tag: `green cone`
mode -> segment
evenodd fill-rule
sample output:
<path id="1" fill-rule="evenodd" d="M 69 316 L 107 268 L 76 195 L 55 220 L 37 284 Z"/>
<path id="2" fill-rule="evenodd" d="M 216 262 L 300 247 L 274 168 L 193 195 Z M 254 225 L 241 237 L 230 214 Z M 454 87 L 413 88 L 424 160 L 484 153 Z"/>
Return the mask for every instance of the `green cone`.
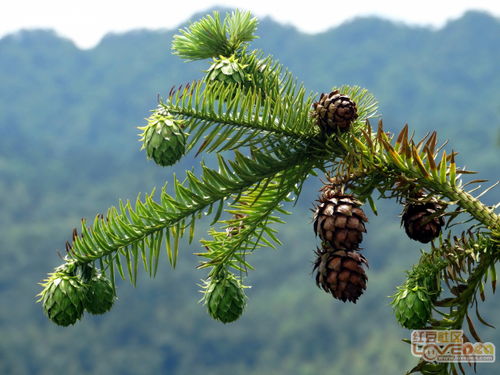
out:
<path id="1" fill-rule="evenodd" d="M 169 166 L 174 164 L 182 157 L 185 152 L 186 146 L 186 136 L 182 129 L 180 122 L 161 108 L 155 111 L 148 119 L 148 125 L 138 128 L 144 131 L 140 134 L 143 145 L 141 149 L 145 149 L 148 157 L 152 159 L 160 166 Z"/>
<path id="2" fill-rule="evenodd" d="M 431 317 L 432 313 L 432 298 L 426 288 L 418 285 L 412 286 L 405 285 L 405 286 L 398 288 L 398 292 L 393 296 L 393 300 L 391 303 L 393 306 L 394 312 L 399 323 L 404 327 L 408 329 L 423 329 Z"/>
<path id="3" fill-rule="evenodd" d="M 103 314 L 111 309 L 114 303 L 115 299 L 115 295 L 114 290 L 112 286 L 111 281 L 99 272 L 98 274 L 91 279 L 87 285 L 88 285 L 87 299 L 85 301 L 85 308 L 89 313 L 94 314 Z"/>
<path id="4" fill-rule="evenodd" d="M 224 275 L 211 279 L 206 283 L 204 292 L 205 294 L 203 299 L 208 309 L 209 314 L 215 319 L 225 323 L 233 322 L 240 317 L 245 307 L 247 298 L 243 291 L 243 287 L 238 279 L 232 273 L 224 273 Z"/>
<path id="5" fill-rule="evenodd" d="M 234 84 L 243 85 L 249 84 L 251 81 L 250 76 L 244 71 L 247 65 L 239 62 L 237 58 L 233 54 L 230 58 L 221 56 L 218 58 L 214 58 L 213 63 L 207 71 L 206 81 L 209 83 L 216 81 Z"/>
<path id="6" fill-rule="evenodd" d="M 44 288 L 39 295 L 44 310 L 50 320 L 61 326 L 68 326 L 73 324 L 82 317 L 84 310 L 84 305 L 87 293 L 87 288 L 77 276 L 72 276 L 63 272 L 57 271 L 49 275 L 45 282 L 41 284 Z"/>

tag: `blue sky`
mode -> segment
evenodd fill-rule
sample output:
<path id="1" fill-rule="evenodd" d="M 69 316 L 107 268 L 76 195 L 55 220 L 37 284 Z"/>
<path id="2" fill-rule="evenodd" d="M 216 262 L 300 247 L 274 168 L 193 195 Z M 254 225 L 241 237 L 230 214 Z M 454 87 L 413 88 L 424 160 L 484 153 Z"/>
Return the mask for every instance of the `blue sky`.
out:
<path id="1" fill-rule="evenodd" d="M 281 1 L 259 0 L 246 1 L 236 0 L 202 1 L 116 0 L 87 0 L 83 1 L 61 0 L 1 0 L 0 5 L 0 37 L 23 28 L 48 28 L 56 30 L 60 35 L 71 38 L 82 48 L 92 47 L 108 32 L 120 32 L 140 28 L 160 29 L 176 27 L 194 13 L 204 11 L 215 6 L 223 6 L 250 10 L 258 17 L 269 16 L 282 23 L 291 24 L 305 32 L 312 33 L 324 31 L 354 17 L 375 15 L 397 21 L 415 25 L 442 26 L 446 21 L 460 17 L 467 10 L 485 10 L 500 18 L 500 0 L 436 0 L 404 1 L 386 0 L 368 1 L 344 0 L 322 1 Z"/>

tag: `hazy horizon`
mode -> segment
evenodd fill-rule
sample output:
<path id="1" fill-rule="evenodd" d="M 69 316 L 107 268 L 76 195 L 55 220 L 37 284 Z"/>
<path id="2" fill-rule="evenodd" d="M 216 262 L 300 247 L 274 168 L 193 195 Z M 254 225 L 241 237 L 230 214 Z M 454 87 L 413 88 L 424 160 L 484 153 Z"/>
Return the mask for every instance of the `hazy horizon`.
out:
<path id="1" fill-rule="evenodd" d="M 496 19 L 500 21 L 500 17 L 487 10 L 473 9 L 468 9 L 458 17 L 448 20 L 440 26 L 408 23 L 403 20 L 398 20 L 389 18 L 382 15 L 366 15 L 354 16 L 336 25 L 333 25 L 326 30 L 315 32 L 308 32 L 293 24 L 281 22 L 272 16 L 258 17 L 262 20 L 269 20 L 281 26 L 287 27 L 291 27 L 300 33 L 311 35 L 318 35 L 329 32 L 331 30 L 357 21 L 369 19 L 378 19 L 392 24 L 410 28 L 417 28 L 428 29 L 434 31 L 438 31 L 445 28 L 450 24 L 462 18 L 468 13 L 481 13 Z M 56 37 L 70 41 L 78 48 L 82 50 L 90 50 L 96 47 L 106 38 L 110 36 L 118 36 L 142 31 L 155 33 L 156 32 L 165 32 L 174 31 L 182 27 L 192 18 L 204 12 L 196 12 L 184 20 L 179 22 L 176 26 L 168 27 L 138 27 L 117 31 L 109 31 L 100 37 L 96 43 L 88 46 L 83 46 L 76 40 L 70 36 L 62 34 L 56 28 L 46 27 L 26 27 L 3 34 L 0 31 L 0 41 L 6 38 L 25 32 L 32 32 L 43 31 L 53 33 Z M 228 7 L 212 7 L 206 11 L 211 11 L 215 9 L 224 11 L 232 9 Z"/>
<path id="2" fill-rule="evenodd" d="M 261 19 L 268 17 L 279 24 L 291 26 L 304 33 L 317 34 L 358 18 L 375 17 L 413 27 L 441 28 L 449 22 L 462 17 L 468 11 L 486 12 L 496 18 L 500 17 L 500 2 L 485 0 L 472 2 L 464 0 L 456 1 L 452 4 L 442 4 L 426 0 L 415 3 L 405 4 L 405 7 L 394 6 L 394 0 L 382 0 L 375 4 L 362 2 L 346 5 L 329 3 L 322 5 L 322 11 L 318 13 L 313 7 L 302 4 L 288 4 L 284 8 L 279 1 L 270 3 L 262 0 L 253 1 L 250 5 L 240 0 L 205 1 L 201 3 L 184 3 L 181 8 L 172 4 L 158 3 L 153 0 L 146 0 L 138 4 L 134 2 L 122 2 L 110 1 L 104 3 L 90 0 L 78 8 L 61 0 L 49 0 L 41 3 L 30 0 L 21 0 L 17 2 L 6 2 L 0 5 L 0 38 L 23 30 L 44 29 L 53 30 L 61 37 L 72 40 L 79 48 L 85 49 L 92 48 L 99 44 L 103 37 L 109 34 L 120 34 L 136 30 L 169 30 L 177 28 L 197 14 L 205 13 L 215 8 L 224 9 L 238 8 L 248 10 Z"/>

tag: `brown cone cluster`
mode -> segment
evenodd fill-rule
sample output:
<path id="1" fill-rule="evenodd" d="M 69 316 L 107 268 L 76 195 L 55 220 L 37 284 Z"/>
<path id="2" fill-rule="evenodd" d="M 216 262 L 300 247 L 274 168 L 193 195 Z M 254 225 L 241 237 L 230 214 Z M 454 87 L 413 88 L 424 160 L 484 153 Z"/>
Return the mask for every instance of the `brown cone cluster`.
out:
<path id="1" fill-rule="evenodd" d="M 356 103 L 347 96 L 342 94 L 336 89 L 328 94 L 322 93 L 318 102 L 313 103 L 313 111 L 312 115 L 316 118 L 318 126 L 327 134 L 331 134 L 337 131 L 341 131 L 343 132 L 349 130 L 351 123 L 358 118 Z"/>
<path id="2" fill-rule="evenodd" d="M 368 265 L 367 261 L 363 255 L 356 251 L 335 250 L 325 246 L 323 249 L 317 252 L 317 259 L 313 268 L 317 270 L 316 279 L 316 284 L 327 292 L 332 294 L 334 298 L 340 299 L 344 302 L 347 301 L 356 302 L 366 288 L 367 278 L 364 266 Z"/>
<path id="3" fill-rule="evenodd" d="M 444 224 L 444 220 L 442 216 L 437 213 L 443 209 L 443 208 L 435 198 L 426 201 L 421 193 L 415 202 L 408 202 L 405 206 L 402 217 L 402 223 L 408 236 L 412 239 L 423 243 L 427 243 L 438 237 Z"/>
<path id="4" fill-rule="evenodd" d="M 314 233 L 319 236 L 322 241 L 322 249 L 316 252 L 317 258 L 314 265 L 316 272 L 316 284 L 336 298 L 345 301 L 356 302 L 366 288 L 367 278 L 364 266 L 368 266 L 366 258 L 358 252 L 360 250 L 359 245 L 362 241 L 363 235 L 366 231 L 365 224 L 368 220 L 361 207 L 361 203 L 351 195 L 341 193 L 332 186 L 328 185 L 322 189 L 322 194 L 314 214 Z"/>

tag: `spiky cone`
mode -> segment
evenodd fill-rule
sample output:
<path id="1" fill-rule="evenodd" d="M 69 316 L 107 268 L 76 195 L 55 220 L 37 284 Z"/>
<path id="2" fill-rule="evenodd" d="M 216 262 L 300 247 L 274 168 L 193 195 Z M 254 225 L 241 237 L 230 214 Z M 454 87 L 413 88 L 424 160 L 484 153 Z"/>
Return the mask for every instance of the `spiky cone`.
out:
<path id="1" fill-rule="evenodd" d="M 232 84 L 236 84 L 241 86 L 249 84 L 251 81 L 250 76 L 246 73 L 245 69 L 247 65 L 242 63 L 234 56 L 226 57 L 221 56 L 213 59 L 213 63 L 207 71 L 206 79 L 207 83 L 222 82 Z"/>
<path id="2" fill-rule="evenodd" d="M 314 233 L 319 236 L 322 241 L 329 243 L 331 247 L 337 250 L 354 250 L 358 249 L 363 237 L 362 233 L 366 232 L 365 223 L 369 220 L 364 212 L 360 207 L 361 203 L 351 195 L 343 194 L 326 186 L 319 200 L 313 217 L 314 221 Z"/>
<path id="3" fill-rule="evenodd" d="M 427 243 L 438 237 L 444 224 L 444 219 L 439 213 L 443 208 L 436 199 L 426 200 L 422 197 L 418 197 L 415 201 L 406 203 L 402 216 L 402 225 L 404 225 L 406 234 L 412 239 L 423 243 Z"/>
<path id="4" fill-rule="evenodd" d="M 87 286 L 77 276 L 73 276 L 64 272 L 57 271 L 49 275 L 45 282 L 41 284 L 44 288 L 40 294 L 39 294 L 43 309 L 50 320 L 61 326 L 68 326 L 73 324 L 82 317 L 87 296 Z"/>
<path id="5" fill-rule="evenodd" d="M 318 102 L 313 103 L 313 110 L 312 115 L 316 118 L 317 124 L 326 134 L 331 134 L 338 131 L 343 132 L 348 131 L 353 121 L 357 119 L 358 116 L 356 103 L 353 101 L 346 95 L 341 94 L 337 89 L 328 94 L 322 93 Z"/>
<path id="6" fill-rule="evenodd" d="M 426 288 L 414 283 L 407 283 L 403 286 L 398 288 L 398 290 L 393 297 L 393 301 L 391 302 L 397 321 L 404 327 L 408 329 L 424 329 L 432 314 L 432 297 Z"/>
<path id="7" fill-rule="evenodd" d="M 238 319 L 243 312 L 247 298 L 243 290 L 243 287 L 240 281 L 232 274 L 228 272 L 224 272 L 224 273 L 208 280 L 205 284 L 205 287 L 203 300 L 211 317 L 224 323 L 232 322 Z"/>
<path id="8" fill-rule="evenodd" d="M 314 270 L 316 270 L 316 284 L 328 293 L 331 293 L 333 297 L 344 302 L 349 301 L 356 303 L 358 299 L 363 293 L 366 288 L 368 278 L 364 267 L 369 265 L 366 258 L 357 251 L 334 250 L 328 246 L 324 246 L 322 250 L 316 252 L 317 256 L 314 266 Z"/>
<path id="9" fill-rule="evenodd" d="M 169 166 L 175 164 L 184 155 L 186 148 L 186 136 L 182 129 L 181 122 L 168 113 L 163 109 L 159 107 L 147 120 L 147 125 L 143 127 L 138 128 L 143 131 L 140 135 L 143 145 L 141 149 L 145 149 L 148 157 L 152 159 L 160 166 Z"/>
<path id="10" fill-rule="evenodd" d="M 111 281 L 98 271 L 95 276 L 91 278 L 87 285 L 88 285 L 87 299 L 85 301 L 84 307 L 90 314 L 103 314 L 111 309 L 116 299 L 114 290 Z"/>

